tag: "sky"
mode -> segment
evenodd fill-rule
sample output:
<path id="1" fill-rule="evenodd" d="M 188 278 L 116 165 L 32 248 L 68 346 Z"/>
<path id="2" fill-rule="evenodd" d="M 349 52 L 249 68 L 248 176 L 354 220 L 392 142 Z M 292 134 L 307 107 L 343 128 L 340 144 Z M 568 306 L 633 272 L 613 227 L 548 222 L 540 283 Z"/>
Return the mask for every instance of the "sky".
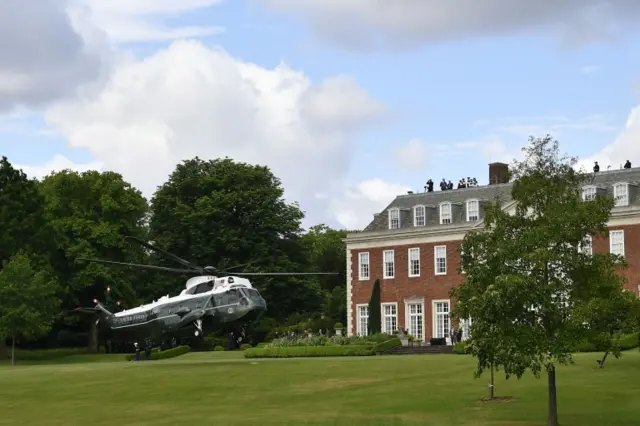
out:
<path id="1" fill-rule="evenodd" d="M 197 156 L 207 159 L 230 157 L 238 161 L 267 165 L 282 181 L 287 200 L 298 202 L 306 215 L 304 227 L 319 223 L 361 230 L 400 193 L 423 190 L 426 179 L 458 181 L 461 177 L 475 177 L 481 185 L 488 182 L 488 162 L 520 160 L 529 136 L 543 137 L 548 133 L 560 142 L 560 147 L 590 169 L 595 160 L 604 168 L 619 168 L 627 160 L 640 165 L 640 63 L 639 39 L 640 1 L 629 0 L 255 0 L 0 0 L 0 149 L 0 154 L 34 178 L 62 169 L 118 171 L 149 199 L 180 161 Z"/>

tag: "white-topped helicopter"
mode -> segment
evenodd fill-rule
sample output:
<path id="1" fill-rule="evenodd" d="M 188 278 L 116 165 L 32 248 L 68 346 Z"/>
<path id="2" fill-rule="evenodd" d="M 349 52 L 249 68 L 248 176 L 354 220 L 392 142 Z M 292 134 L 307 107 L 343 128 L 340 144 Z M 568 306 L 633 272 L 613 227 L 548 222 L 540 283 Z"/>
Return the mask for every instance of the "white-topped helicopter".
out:
<path id="1" fill-rule="evenodd" d="M 179 334 L 190 329 L 194 337 L 201 338 L 206 334 L 204 324 L 211 325 L 241 321 L 247 324 L 259 320 L 267 309 L 266 302 L 248 279 L 240 276 L 334 275 L 339 273 L 311 272 L 234 272 L 233 275 L 221 276 L 225 272 L 209 266 L 203 268 L 137 238 L 127 237 L 149 249 L 153 250 L 186 267 L 185 269 L 119 262 L 97 259 L 78 258 L 78 260 L 133 267 L 177 273 L 190 274 L 200 274 L 189 279 L 180 294 L 172 297 L 168 295 L 150 303 L 113 313 L 94 298 L 95 308 L 77 308 L 76 311 L 100 315 L 97 321 L 99 332 L 107 338 L 132 341 L 147 339 L 154 341 Z"/>

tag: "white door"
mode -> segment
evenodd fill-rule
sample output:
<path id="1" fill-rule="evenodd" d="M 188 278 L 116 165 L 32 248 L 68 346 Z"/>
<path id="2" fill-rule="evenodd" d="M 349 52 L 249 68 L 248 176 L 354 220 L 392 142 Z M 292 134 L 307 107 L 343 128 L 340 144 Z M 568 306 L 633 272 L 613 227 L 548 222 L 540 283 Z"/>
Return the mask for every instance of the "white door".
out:
<path id="1" fill-rule="evenodd" d="M 449 301 L 440 301 L 434 303 L 435 308 L 434 310 L 435 338 L 448 338 L 450 330 Z"/>
<path id="2" fill-rule="evenodd" d="M 424 340 L 423 321 L 423 303 L 411 303 L 407 305 L 408 307 L 409 333 L 417 339 L 420 340 Z"/>

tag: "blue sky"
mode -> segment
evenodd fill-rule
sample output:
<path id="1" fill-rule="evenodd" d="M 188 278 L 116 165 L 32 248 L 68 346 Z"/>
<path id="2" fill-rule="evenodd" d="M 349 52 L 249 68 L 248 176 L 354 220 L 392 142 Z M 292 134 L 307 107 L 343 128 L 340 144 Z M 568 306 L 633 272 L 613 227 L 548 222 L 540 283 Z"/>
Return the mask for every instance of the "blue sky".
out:
<path id="1" fill-rule="evenodd" d="M 257 1 L 228 1 L 179 15 L 161 14 L 145 21 L 167 27 L 214 25 L 226 28 L 222 34 L 193 37 L 211 48 L 221 47 L 234 58 L 270 70 L 283 61 L 294 70 L 303 72 L 315 85 L 336 75 L 345 75 L 385 108 L 385 113 L 349 132 L 340 127 L 341 138 L 348 138 L 349 159 L 333 190 L 319 188 L 320 179 L 294 190 L 295 195 L 320 192 L 328 201 L 321 206 L 309 199 L 303 208 L 320 209 L 311 213 L 312 220 L 347 226 L 364 226 L 373 212 L 384 207 L 392 195 L 407 187 L 419 190 L 429 176 L 438 181 L 444 177 L 456 183 L 460 177 L 473 176 L 485 182 L 488 160 L 509 160 L 526 142 L 529 133 L 542 137 L 547 130 L 560 140 L 562 148 L 571 154 L 591 160 L 623 134 L 629 115 L 638 102 L 639 57 L 637 53 L 638 37 L 630 31 L 627 37 L 567 47 L 554 38 L 531 33 L 506 32 L 495 36 L 468 36 L 440 42 L 425 42 L 407 47 L 361 50 L 319 36 L 310 19 Z M 63 167 L 79 167 L 100 163 L 120 171 L 136 184 L 136 178 L 122 162 L 107 158 L 103 150 L 79 142 L 69 123 L 48 124 L 43 116 L 58 103 L 73 102 L 61 97 L 0 120 L 0 145 L 3 155 L 37 175 L 57 155 L 70 160 Z M 176 39 L 137 40 L 111 45 L 115 51 L 132 53 L 139 62 L 165 51 Z M 619 142 L 613 151 L 605 151 L 604 162 L 615 167 L 629 155 L 632 162 L 640 164 L 640 150 L 626 151 Z M 377 185 L 361 186 L 374 179 L 387 183 L 377 197 L 362 193 L 364 188 L 375 189 Z M 332 108 L 347 108 L 350 96 L 332 98 Z M 190 67 L 192 63 L 175 63 L 176 67 Z M 405 157 L 396 158 L 404 146 Z M 327 168 L 332 162 L 317 165 Z"/>

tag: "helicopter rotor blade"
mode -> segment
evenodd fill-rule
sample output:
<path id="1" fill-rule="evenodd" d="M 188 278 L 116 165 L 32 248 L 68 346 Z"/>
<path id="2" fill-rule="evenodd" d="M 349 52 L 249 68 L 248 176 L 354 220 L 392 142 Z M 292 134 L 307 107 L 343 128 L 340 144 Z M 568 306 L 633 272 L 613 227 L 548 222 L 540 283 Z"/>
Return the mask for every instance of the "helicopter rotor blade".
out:
<path id="1" fill-rule="evenodd" d="M 193 270 L 173 268 L 169 268 L 165 267 L 149 265 L 139 264 L 120 262 L 111 261 L 99 259 L 77 258 L 77 260 L 81 260 L 91 262 L 116 265 L 133 267 L 150 269 L 151 270 L 155 270 L 168 272 L 181 273 L 193 274 Z"/>
<path id="2" fill-rule="evenodd" d="M 127 238 L 135 241 L 139 244 L 151 250 L 155 251 L 184 266 L 194 270 L 198 272 L 203 273 L 204 269 L 203 268 L 192 263 L 173 254 L 166 251 L 155 246 L 150 243 L 133 236 L 127 236 Z"/>
<path id="3" fill-rule="evenodd" d="M 226 272 L 231 270 L 244 267 L 266 260 L 266 258 L 262 258 L 260 259 L 252 260 L 252 261 L 245 263 L 232 266 L 228 268 L 224 268 L 222 272 Z"/>
<path id="4" fill-rule="evenodd" d="M 277 276 L 300 275 L 340 275 L 336 272 L 235 272 L 232 274 L 240 276 L 244 275 L 249 276 Z"/>

